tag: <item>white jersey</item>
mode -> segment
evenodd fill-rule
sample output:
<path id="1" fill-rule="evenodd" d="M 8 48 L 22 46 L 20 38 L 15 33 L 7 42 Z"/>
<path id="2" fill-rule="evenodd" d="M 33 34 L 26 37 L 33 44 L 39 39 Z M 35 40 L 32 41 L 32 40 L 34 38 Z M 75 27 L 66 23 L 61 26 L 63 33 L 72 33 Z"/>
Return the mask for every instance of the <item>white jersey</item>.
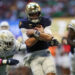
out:
<path id="1" fill-rule="evenodd" d="M 0 33 L 0 58 L 6 59 L 12 57 L 16 52 L 17 54 L 17 51 L 21 50 L 25 50 L 26 49 L 26 45 L 24 44 L 19 43 L 21 42 L 16 41 L 15 37 L 14 36 L 10 31 L 6 30 L 1 30 Z M 6 65 L 2 65 L 2 67 L 0 64 L 0 75 L 7 75 L 6 71 L 7 69 L 6 70 Z"/>

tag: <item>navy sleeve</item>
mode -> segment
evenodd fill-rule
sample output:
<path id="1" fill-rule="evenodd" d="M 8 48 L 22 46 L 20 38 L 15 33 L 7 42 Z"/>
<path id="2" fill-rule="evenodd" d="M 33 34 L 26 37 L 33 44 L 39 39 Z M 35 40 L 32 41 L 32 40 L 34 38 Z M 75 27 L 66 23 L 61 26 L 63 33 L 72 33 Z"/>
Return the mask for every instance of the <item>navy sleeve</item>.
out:
<path id="1" fill-rule="evenodd" d="M 50 26 L 51 24 L 51 20 L 48 18 L 42 17 L 41 22 L 41 23 L 43 26 L 44 27 Z"/>
<path id="2" fill-rule="evenodd" d="M 19 23 L 19 28 L 26 28 L 27 24 L 28 23 L 24 20 L 21 20 Z"/>
<path id="3" fill-rule="evenodd" d="M 19 24 L 19 28 L 27 28 L 28 27 L 28 23 L 29 23 L 27 19 L 28 18 L 20 20 Z"/>
<path id="4" fill-rule="evenodd" d="M 48 18 L 46 18 L 46 26 L 50 26 L 51 24 L 51 20 Z"/>

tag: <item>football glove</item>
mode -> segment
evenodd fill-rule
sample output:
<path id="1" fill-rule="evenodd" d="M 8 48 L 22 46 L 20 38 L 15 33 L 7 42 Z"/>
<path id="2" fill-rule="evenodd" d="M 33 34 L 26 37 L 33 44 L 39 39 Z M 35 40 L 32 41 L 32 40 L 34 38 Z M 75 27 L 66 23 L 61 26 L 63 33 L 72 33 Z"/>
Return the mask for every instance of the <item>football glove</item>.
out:
<path id="1" fill-rule="evenodd" d="M 2 62 L 3 65 L 17 65 L 19 62 L 19 60 L 13 59 L 3 59 Z"/>

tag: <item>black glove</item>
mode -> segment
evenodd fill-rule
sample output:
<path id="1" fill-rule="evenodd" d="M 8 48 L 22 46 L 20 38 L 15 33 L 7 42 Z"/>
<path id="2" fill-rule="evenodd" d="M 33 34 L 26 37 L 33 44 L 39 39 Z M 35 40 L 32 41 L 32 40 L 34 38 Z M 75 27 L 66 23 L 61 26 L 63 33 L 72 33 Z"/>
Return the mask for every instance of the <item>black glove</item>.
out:
<path id="1" fill-rule="evenodd" d="M 57 39 L 53 39 L 49 42 L 49 46 L 58 46 L 59 44 L 59 43 Z"/>
<path id="2" fill-rule="evenodd" d="M 15 65 L 19 63 L 19 60 L 13 59 L 3 59 L 2 64 L 9 65 Z"/>

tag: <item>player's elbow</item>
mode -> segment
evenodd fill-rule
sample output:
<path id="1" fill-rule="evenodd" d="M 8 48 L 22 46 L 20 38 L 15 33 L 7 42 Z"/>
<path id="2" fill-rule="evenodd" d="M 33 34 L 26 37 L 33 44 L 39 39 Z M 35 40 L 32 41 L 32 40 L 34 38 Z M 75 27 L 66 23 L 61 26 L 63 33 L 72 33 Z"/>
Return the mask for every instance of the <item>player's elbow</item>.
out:
<path id="1" fill-rule="evenodd" d="M 25 41 L 26 46 L 31 47 L 32 45 L 32 44 L 26 41 L 26 43 Z"/>

